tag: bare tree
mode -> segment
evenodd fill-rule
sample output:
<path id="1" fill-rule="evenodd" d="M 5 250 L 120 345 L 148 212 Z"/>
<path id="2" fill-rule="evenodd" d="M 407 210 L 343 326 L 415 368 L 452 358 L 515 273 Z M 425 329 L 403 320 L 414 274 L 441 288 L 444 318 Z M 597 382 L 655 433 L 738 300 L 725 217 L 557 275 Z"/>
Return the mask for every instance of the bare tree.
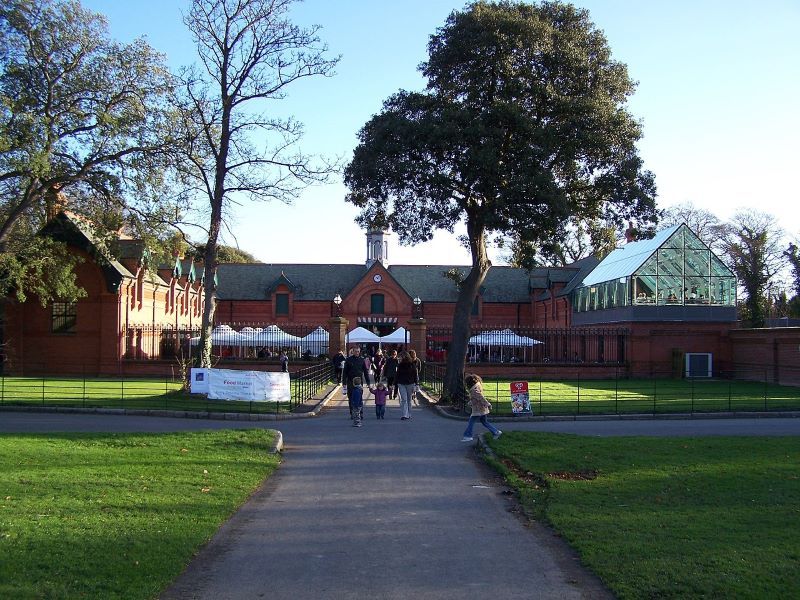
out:
<path id="1" fill-rule="evenodd" d="M 745 319 L 754 327 L 762 327 L 765 321 L 767 301 L 765 293 L 784 266 L 783 245 L 784 233 L 773 216 L 756 210 L 748 209 L 738 211 L 731 220 L 722 227 L 718 244 L 722 254 L 721 258 L 727 262 L 737 276 L 739 284 L 746 296 L 744 303 Z"/>
<path id="2" fill-rule="evenodd" d="M 695 206 L 693 202 L 688 201 L 681 204 L 672 206 L 663 210 L 661 218 L 660 225 L 667 227 L 678 224 L 685 223 L 708 247 L 714 247 L 719 237 L 722 224 L 721 220 L 708 210 Z"/>
<path id="3" fill-rule="evenodd" d="M 199 67 L 183 72 L 189 108 L 186 114 L 186 128 L 192 134 L 187 141 L 188 177 L 193 180 L 202 197 L 207 198 L 210 216 L 205 254 L 205 306 L 202 323 L 201 346 L 201 365 L 211 366 L 211 334 L 215 308 L 215 284 L 218 262 L 218 240 L 226 212 L 237 195 L 250 199 L 292 202 L 308 183 L 324 181 L 335 169 L 331 164 L 315 161 L 295 149 L 303 131 L 299 121 L 267 114 L 263 109 L 265 102 L 284 99 L 287 86 L 306 77 L 331 75 L 338 58 L 326 58 L 327 47 L 317 36 L 319 26 L 303 29 L 291 23 L 288 10 L 295 0 L 193 0 L 191 10 L 183 18 L 198 48 Z"/>

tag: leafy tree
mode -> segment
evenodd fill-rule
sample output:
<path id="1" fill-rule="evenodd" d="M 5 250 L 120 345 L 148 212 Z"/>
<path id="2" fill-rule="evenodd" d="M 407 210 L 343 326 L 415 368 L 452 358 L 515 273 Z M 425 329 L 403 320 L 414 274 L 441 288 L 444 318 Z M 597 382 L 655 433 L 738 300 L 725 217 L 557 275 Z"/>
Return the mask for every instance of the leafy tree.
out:
<path id="1" fill-rule="evenodd" d="M 255 263 L 260 262 L 251 254 L 238 248 L 220 244 L 217 244 L 217 257 L 218 263 Z M 204 260 L 206 249 L 205 245 L 201 244 L 196 247 L 193 256 L 195 260 Z"/>
<path id="2" fill-rule="evenodd" d="M 382 111 L 365 124 L 359 134 L 360 142 L 345 173 L 349 201 L 362 209 L 358 219 L 362 225 L 391 227 L 405 244 L 427 241 L 438 228 L 450 231 L 463 219 L 471 255 L 471 270 L 461 284 L 453 319 L 453 335 L 445 378 L 445 396 L 459 397 L 463 390 L 463 371 L 469 333 L 469 316 L 473 301 L 491 266 L 486 251 L 487 235 L 525 232 L 526 241 L 545 244 L 571 219 L 602 219 L 621 226 L 623 219 L 651 220 L 655 215 L 653 174 L 644 170 L 635 145 L 642 130 L 624 106 L 634 87 L 623 64 L 613 60 L 604 35 L 592 25 L 587 11 L 555 1 L 536 4 L 478 1 L 452 14 L 428 41 L 429 60 L 420 67 L 428 82 L 425 93 L 400 91 L 385 101 Z"/>
<path id="3" fill-rule="evenodd" d="M 81 294 L 71 270 L 74 263 L 64 246 L 35 239 L 38 229 L 69 199 L 68 209 L 92 223 L 102 240 L 124 223 L 138 220 L 133 217 L 160 213 L 162 204 L 152 192 L 165 167 L 171 109 L 166 99 L 172 83 L 161 57 L 141 39 L 126 45 L 110 40 L 104 17 L 86 10 L 75 0 L 9 0 L 0 4 L 0 203 L 0 261 L 3 265 L 0 295 L 14 288 L 20 300 L 31 290 L 45 303 L 52 297 L 74 298 Z"/>
<path id="4" fill-rule="evenodd" d="M 788 303 L 788 312 L 791 317 L 800 317 L 800 255 L 798 252 L 798 247 L 795 243 L 790 243 L 788 249 L 784 252 L 784 256 L 788 262 L 791 274 L 791 284 L 792 296 Z"/>
<path id="5" fill-rule="evenodd" d="M 210 217 L 204 258 L 206 283 L 214 281 L 219 261 L 218 240 L 224 217 L 236 194 L 258 200 L 293 201 L 304 187 L 312 182 L 324 181 L 334 168 L 327 164 L 315 165 L 310 157 L 294 149 L 302 134 L 302 125 L 293 119 L 285 119 L 254 111 L 268 101 L 284 99 L 287 86 L 306 77 L 331 75 L 338 58 L 326 58 L 327 47 L 317 37 L 318 27 L 303 29 L 289 22 L 288 11 L 294 0 L 194 0 L 184 20 L 197 45 L 200 68 L 187 70 L 183 75 L 189 107 L 185 114 L 185 130 L 196 134 L 187 144 L 185 175 L 193 181 L 200 196 L 207 200 Z M 214 285 L 206 285 L 201 340 L 201 365 L 211 366 L 211 332 L 215 307 Z"/>
<path id="6" fill-rule="evenodd" d="M 749 209 L 737 212 L 731 220 L 722 227 L 721 236 L 718 243 L 721 250 L 721 258 L 727 262 L 738 278 L 738 282 L 745 294 L 744 307 L 744 319 L 753 327 L 762 327 L 765 322 L 767 303 L 766 290 L 783 267 L 783 232 L 772 215 Z"/>
<path id="7" fill-rule="evenodd" d="M 538 244 L 525 240 L 525 232 L 516 232 L 511 236 L 509 262 L 513 266 L 530 270 L 537 267 L 562 266 L 573 263 L 578 260 L 591 256 L 601 259 L 611 252 L 617 245 L 617 239 L 622 237 L 614 225 L 605 223 L 598 219 L 590 220 L 578 220 L 570 218 L 561 231 L 556 233 L 548 240 Z"/>
<path id="8" fill-rule="evenodd" d="M 722 222 L 718 217 L 709 211 L 695 206 L 691 201 L 685 203 L 666 208 L 662 212 L 660 224 L 668 226 L 684 223 L 709 247 L 715 248 L 721 232 Z"/>

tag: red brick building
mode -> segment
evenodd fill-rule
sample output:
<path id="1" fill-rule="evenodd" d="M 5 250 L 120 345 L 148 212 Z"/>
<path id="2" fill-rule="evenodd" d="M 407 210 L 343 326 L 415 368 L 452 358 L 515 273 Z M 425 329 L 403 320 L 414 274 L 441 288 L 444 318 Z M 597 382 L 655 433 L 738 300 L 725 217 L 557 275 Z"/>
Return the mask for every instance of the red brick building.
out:
<path id="1" fill-rule="evenodd" d="M 654 239 L 625 244 L 601 262 L 591 257 L 564 267 L 526 270 L 503 266 L 491 268 L 473 307 L 470 323 L 473 332 L 508 329 L 537 341 L 531 348 L 505 348 L 494 354 L 475 346 L 469 359 L 498 374 L 606 375 L 620 373 L 636 376 L 683 374 L 688 356 L 702 368 L 707 360 L 714 374 L 742 369 L 750 342 L 758 345 L 764 371 L 779 363 L 798 364 L 790 342 L 781 344 L 777 352 L 761 337 L 737 333 L 734 276 L 684 224 L 658 233 Z M 203 309 L 202 271 L 189 261 L 179 260 L 152 271 L 137 240 L 121 240 L 117 260 L 101 257 L 87 228 L 63 213 L 44 232 L 65 241 L 85 259 L 78 269 L 78 279 L 89 295 L 73 303 L 54 303 L 44 308 L 34 299 L 25 303 L 5 302 L 5 372 L 95 374 L 169 373 L 177 354 L 189 353 L 188 336 L 197 333 Z M 375 231 L 367 233 L 367 254 L 364 264 L 223 264 L 218 271 L 216 324 L 240 328 L 273 324 L 300 335 L 317 328 L 349 330 L 361 325 L 383 336 L 401 325 L 409 330 L 409 344 L 437 362 L 446 356 L 459 277 L 468 271 L 464 266 L 390 264 L 388 233 Z M 251 364 L 242 352 L 231 358 Z"/>
<path id="2" fill-rule="evenodd" d="M 66 213 L 60 213 L 42 232 L 64 242 L 84 261 L 77 267 L 77 280 L 88 295 L 74 302 L 55 302 L 43 307 L 35 296 L 23 304 L 10 297 L 4 304 L 4 325 L 3 329 L 4 371 L 10 373 L 95 374 L 117 374 L 123 372 L 126 361 L 160 356 L 165 341 L 175 340 L 163 332 L 199 325 L 203 309 L 203 287 L 201 275 L 191 261 L 176 259 L 172 265 L 162 265 L 154 269 L 149 268 L 143 246 L 138 240 L 120 238 L 116 260 L 100 254 L 90 227 Z"/>

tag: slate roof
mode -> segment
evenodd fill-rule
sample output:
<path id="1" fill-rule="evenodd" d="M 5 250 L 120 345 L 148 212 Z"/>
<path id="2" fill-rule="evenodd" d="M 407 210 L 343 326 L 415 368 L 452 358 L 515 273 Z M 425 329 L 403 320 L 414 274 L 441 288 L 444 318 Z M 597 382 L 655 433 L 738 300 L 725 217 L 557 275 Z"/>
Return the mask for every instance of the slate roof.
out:
<path id="1" fill-rule="evenodd" d="M 569 294 L 577 287 L 581 285 L 586 276 L 590 273 L 601 263 L 600 259 L 593 256 L 590 256 L 579 260 L 569 266 L 570 269 L 577 267 L 577 272 L 574 272 L 573 276 L 564 288 L 559 292 L 559 296 L 565 296 Z"/>
<path id="2" fill-rule="evenodd" d="M 338 293 L 344 297 L 363 279 L 368 269 L 364 264 L 221 264 L 218 269 L 219 283 L 216 296 L 221 300 L 265 300 L 269 292 L 282 277 L 289 280 L 295 287 L 295 299 L 301 301 L 329 301 Z M 482 287 L 483 302 L 504 303 L 529 303 L 533 280 L 569 282 L 579 273 L 590 270 L 598 263 L 594 258 L 587 268 L 582 261 L 575 263 L 577 267 L 564 268 L 538 269 L 530 273 L 522 269 L 504 266 L 496 266 L 491 268 Z M 426 302 L 456 302 L 458 290 L 455 283 L 443 274 L 452 269 L 458 269 L 465 277 L 470 267 L 446 265 L 390 265 L 387 269 L 390 275 L 411 298 L 418 296 Z"/>
<path id="3" fill-rule="evenodd" d="M 222 300 L 262 300 L 267 298 L 267 292 L 282 275 L 291 281 L 295 287 L 295 300 L 306 301 L 331 301 L 337 293 L 344 296 L 366 275 L 366 267 L 362 264 L 276 264 L 254 263 L 250 264 L 226 263 L 218 266 L 218 274 L 217 299 Z"/>
<path id="4" fill-rule="evenodd" d="M 105 276 L 108 291 L 116 291 L 124 278 L 135 278 L 132 273 L 116 259 L 102 254 L 97 250 L 99 246 L 91 227 L 78 216 L 65 212 L 60 212 L 46 225 L 42 229 L 40 233 L 74 246 L 83 250 L 95 257 Z"/>

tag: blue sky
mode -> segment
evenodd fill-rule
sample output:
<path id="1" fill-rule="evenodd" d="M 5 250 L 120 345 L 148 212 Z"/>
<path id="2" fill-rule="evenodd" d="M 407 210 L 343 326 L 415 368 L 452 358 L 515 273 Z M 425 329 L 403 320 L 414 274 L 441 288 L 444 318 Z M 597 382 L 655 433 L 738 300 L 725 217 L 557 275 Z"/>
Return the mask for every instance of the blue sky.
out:
<path id="1" fill-rule="evenodd" d="M 800 38 L 795 31 L 800 19 L 800 3 L 796 0 L 767 0 L 757 3 L 740 0 L 676 0 L 653 2 L 637 0 L 579 0 L 573 3 L 589 10 L 596 27 L 604 31 L 615 59 L 625 63 L 638 86 L 628 109 L 644 124 L 644 137 L 639 146 L 646 166 L 656 174 L 659 207 L 690 201 L 724 219 L 742 207 L 753 207 L 775 215 L 791 237 L 800 238 L 800 193 L 797 186 L 800 131 Z M 383 100 L 399 89 L 420 90 L 425 85 L 416 68 L 426 57 L 426 41 L 452 10 L 463 9 L 464 3 L 452 0 L 308 0 L 293 7 L 295 23 L 322 25 L 321 35 L 333 54 L 342 54 L 335 77 L 302 81 L 289 90 L 289 98 L 273 108 L 282 114 L 294 114 L 307 128 L 301 147 L 305 152 L 350 158 L 359 128 L 381 108 Z M 308 189 L 293 206 L 276 203 L 245 204 L 236 210 L 233 226 L 237 239 L 225 239 L 269 263 L 359 263 L 365 261 L 365 237 L 353 221 L 357 210 L 344 202 L 345 187 L 338 181 Z M 126 41 L 142 35 L 176 67 L 194 61 L 194 48 L 180 17 L 189 0 L 83 0 L 83 5 L 107 16 L 113 37 Z M 451 236 L 441 233 L 434 241 L 411 248 L 392 244 L 390 262 L 401 264 L 468 264 L 470 255 Z"/>

